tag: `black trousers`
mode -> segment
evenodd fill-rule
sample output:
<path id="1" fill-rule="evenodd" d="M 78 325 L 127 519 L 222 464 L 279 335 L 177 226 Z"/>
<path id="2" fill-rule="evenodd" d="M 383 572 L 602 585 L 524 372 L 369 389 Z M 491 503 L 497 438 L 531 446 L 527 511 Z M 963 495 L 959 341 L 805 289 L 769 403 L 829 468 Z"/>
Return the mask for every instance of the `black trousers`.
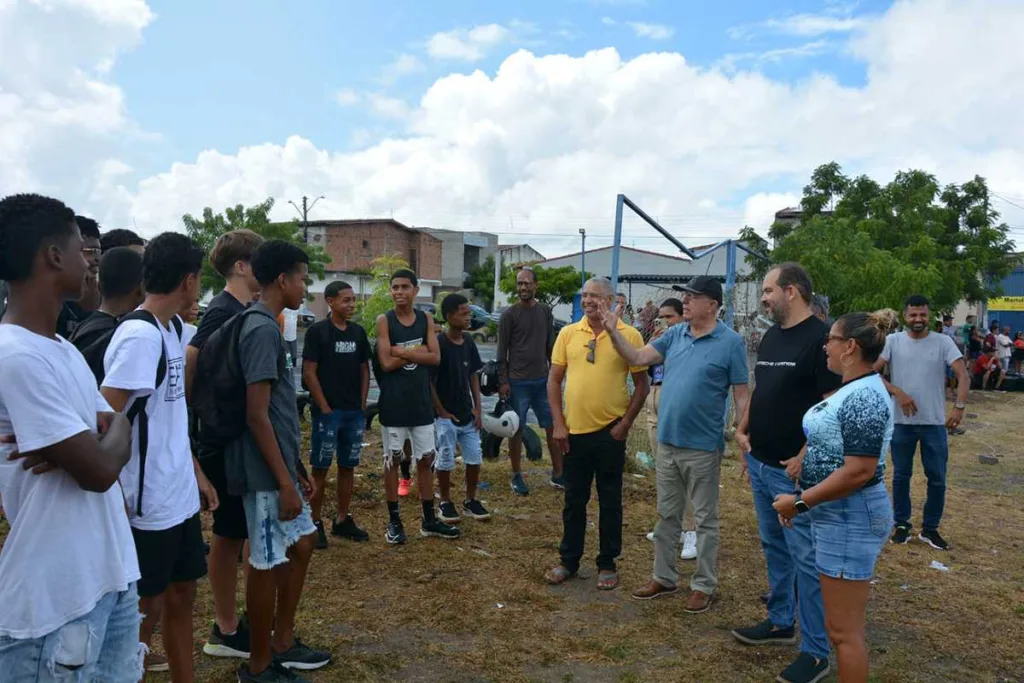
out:
<path id="1" fill-rule="evenodd" d="M 616 571 L 615 561 L 622 550 L 622 490 L 625 453 L 625 442 L 615 440 L 610 434 L 611 424 L 600 431 L 569 436 L 569 452 L 565 457 L 563 472 L 566 483 L 565 499 L 563 511 L 563 538 L 559 548 L 562 566 L 572 572 L 577 571 L 583 555 L 587 522 L 587 505 L 590 499 L 592 482 L 596 479 L 599 508 L 599 552 L 596 563 L 599 570 Z"/>

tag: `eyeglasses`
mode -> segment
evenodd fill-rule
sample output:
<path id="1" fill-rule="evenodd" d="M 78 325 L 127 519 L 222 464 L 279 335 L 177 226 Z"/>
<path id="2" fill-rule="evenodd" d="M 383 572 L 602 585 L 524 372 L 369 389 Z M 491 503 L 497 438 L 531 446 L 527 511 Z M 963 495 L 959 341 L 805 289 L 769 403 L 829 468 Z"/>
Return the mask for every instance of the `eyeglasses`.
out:
<path id="1" fill-rule="evenodd" d="M 596 339 L 592 339 L 587 342 L 588 353 L 586 357 L 586 361 L 592 364 L 596 362 L 595 356 L 596 346 Z"/>
<path id="2" fill-rule="evenodd" d="M 86 257 L 90 257 L 95 258 L 101 256 L 101 248 L 97 247 L 83 247 L 81 251 Z"/>
<path id="3" fill-rule="evenodd" d="M 848 341 L 849 338 L 833 335 L 829 335 L 827 338 L 827 343 L 836 342 L 841 342 Z"/>

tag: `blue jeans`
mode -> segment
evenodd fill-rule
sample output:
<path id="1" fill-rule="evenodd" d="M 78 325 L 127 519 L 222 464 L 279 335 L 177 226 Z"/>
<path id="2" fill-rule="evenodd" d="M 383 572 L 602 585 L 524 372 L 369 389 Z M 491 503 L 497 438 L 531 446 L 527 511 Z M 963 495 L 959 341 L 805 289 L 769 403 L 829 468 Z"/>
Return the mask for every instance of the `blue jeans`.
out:
<path id="1" fill-rule="evenodd" d="M 546 429 L 551 428 L 553 423 L 547 396 L 547 377 L 537 379 L 521 380 L 509 380 L 510 390 L 510 401 L 513 409 L 519 416 L 520 431 L 526 426 L 528 410 L 532 408 L 539 426 Z"/>
<path id="2" fill-rule="evenodd" d="M 97 681 L 108 683 L 137 683 L 143 675 L 142 665 L 143 649 L 139 640 L 140 621 L 139 600 L 134 583 L 126 591 L 108 593 L 101 597 L 91 612 L 64 625 L 55 631 L 39 638 L 31 639 L 14 639 L 0 635 L 0 679 L 5 683 L 55 683 L 59 682 L 90 683 Z"/>
<path id="3" fill-rule="evenodd" d="M 772 506 L 776 495 L 793 493 L 796 484 L 787 477 L 784 469 L 769 466 L 746 454 L 748 468 L 758 522 L 759 534 L 767 566 L 770 589 L 768 616 L 774 626 L 788 628 L 794 624 L 794 612 L 798 613 L 801 638 L 801 650 L 819 659 L 826 659 L 830 653 L 818 571 L 815 562 L 815 550 L 809 514 L 794 516 L 792 528 L 785 528 L 778 522 L 778 515 Z"/>
<path id="4" fill-rule="evenodd" d="M 867 581 L 873 577 L 877 560 L 888 540 L 893 528 L 893 514 L 888 492 L 883 483 L 879 483 L 854 492 L 843 498 L 824 502 L 815 506 L 804 516 L 809 517 L 814 536 L 815 563 L 819 573 L 830 578 L 857 581 Z"/>
<path id="5" fill-rule="evenodd" d="M 310 464 L 313 469 L 329 469 L 335 454 L 337 452 L 338 468 L 353 469 L 359 465 L 365 422 L 365 416 L 362 410 L 335 410 L 330 413 L 315 415 L 312 422 Z"/>
<path id="6" fill-rule="evenodd" d="M 922 463 L 927 480 L 927 493 L 923 511 L 922 529 L 926 531 L 938 530 L 944 510 L 948 456 L 948 433 L 945 425 L 906 425 L 896 424 L 894 428 L 891 444 L 893 468 L 892 493 L 895 524 L 910 527 L 911 508 L 910 487 L 915 453 L 920 442 Z"/>
<path id="7" fill-rule="evenodd" d="M 482 464 L 482 450 L 480 433 L 473 421 L 461 426 L 456 425 L 451 419 L 435 418 L 435 439 L 437 454 L 435 465 L 435 470 L 451 472 L 455 467 L 455 449 L 457 444 L 460 448 L 464 466 L 478 466 Z"/>

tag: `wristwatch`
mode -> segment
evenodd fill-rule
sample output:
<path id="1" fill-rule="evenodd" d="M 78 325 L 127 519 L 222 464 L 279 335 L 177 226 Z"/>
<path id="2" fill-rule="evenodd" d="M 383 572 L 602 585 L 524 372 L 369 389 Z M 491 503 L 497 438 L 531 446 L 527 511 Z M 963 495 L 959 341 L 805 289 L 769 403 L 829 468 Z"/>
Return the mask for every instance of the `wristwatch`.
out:
<path id="1" fill-rule="evenodd" d="M 963 410 L 966 408 L 966 404 L 958 402 L 954 404 L 954 408 L 958 410 Z"/>
<path id="2" fill-rule="evenodd" d="M 794 502 L 794 507 L 798 514 L 807 512 L 810 510 L 810 506 L 803 500 L 802 501 L 801 493 L 797 491 L 796 495 L 796 499 Z"/>

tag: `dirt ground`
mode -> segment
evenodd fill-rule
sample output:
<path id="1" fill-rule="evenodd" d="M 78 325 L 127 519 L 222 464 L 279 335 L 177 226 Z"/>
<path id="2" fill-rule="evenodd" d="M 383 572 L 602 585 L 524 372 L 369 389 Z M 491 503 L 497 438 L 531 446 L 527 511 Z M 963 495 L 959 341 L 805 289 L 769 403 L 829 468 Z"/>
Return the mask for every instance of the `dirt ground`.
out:
<path id="1" fill-rule="evenodd" d="M 796 653 L 793 647 L 748 648 L 733 641 L 728 629 L 761 621 L 766 613 L 758 598 L 767 585 L 749 492 L 734 453 L 723 462 L 721 514 L 720 595 L 712 610 L 698 616 L 683 613 L 681 595 L 641 604 L 629 597 L 630 590 L 650 578 L 653 547 L 644 537 L 655 521 L 654 476 L 632 462 L 632 451 L 648 449 L 640 428 L 631 435 L 630 464 L 625 480 L 624 550 L 620 563 L 622 588 L 607 594 L 595 589 L 596 527 L 587 530 L 586 576 L 559 587 L 546 587 L 541 574 L 557 560 L 562 496 L 546 485 L 548 461 L 528 465 L 529 498 L 514 498 L 508 488 L 508 460 L 485 464 L 482 479 L 492 485 L 480 495 L 495 515 L 490 522 L 463 521 L 460 540 L 423 539 L 416 533 L 419 507 L 414 496 L 401 505 L 410 541 L 405 547 L 387 547 L 382 539 L 386 513 L 381 490 L 378 438 L 370 436 L 357 477 L 353 514 L 371 534 L 371 543 L 357 544 L 331 539 L 330 549 L 315 554 L 299 614 L 299 633 L 305 641 L 333 652 L 334 664 L 306 676 L 313 681 L 550 682 L 771 681 Z M 873 681 L 1024 682 L 1024 433 L 1024 394 L 972 394 L 964 435 L 952 438 L 946 511 L 942 531 L 954 549 L 942 554 L 915 540 L 903 547 L 888 546 L 880 560 L 869 606 L 868 634 Z M 213 618 L 207 582 L 203 581 L 195 617 L 196 681 L 233 682 L 238 660 L 214 660 L 200 653 Z M 925 479 L 917 467 L 914 480 L 915 526 L 919 526 Z M 995 455 L 999 464 L 980 464 L 980 454 Z M 948 572 L 929 567 L 933 559 L 945 564 Z M 147 680 L 170 680 L 165 673 Z"/>

